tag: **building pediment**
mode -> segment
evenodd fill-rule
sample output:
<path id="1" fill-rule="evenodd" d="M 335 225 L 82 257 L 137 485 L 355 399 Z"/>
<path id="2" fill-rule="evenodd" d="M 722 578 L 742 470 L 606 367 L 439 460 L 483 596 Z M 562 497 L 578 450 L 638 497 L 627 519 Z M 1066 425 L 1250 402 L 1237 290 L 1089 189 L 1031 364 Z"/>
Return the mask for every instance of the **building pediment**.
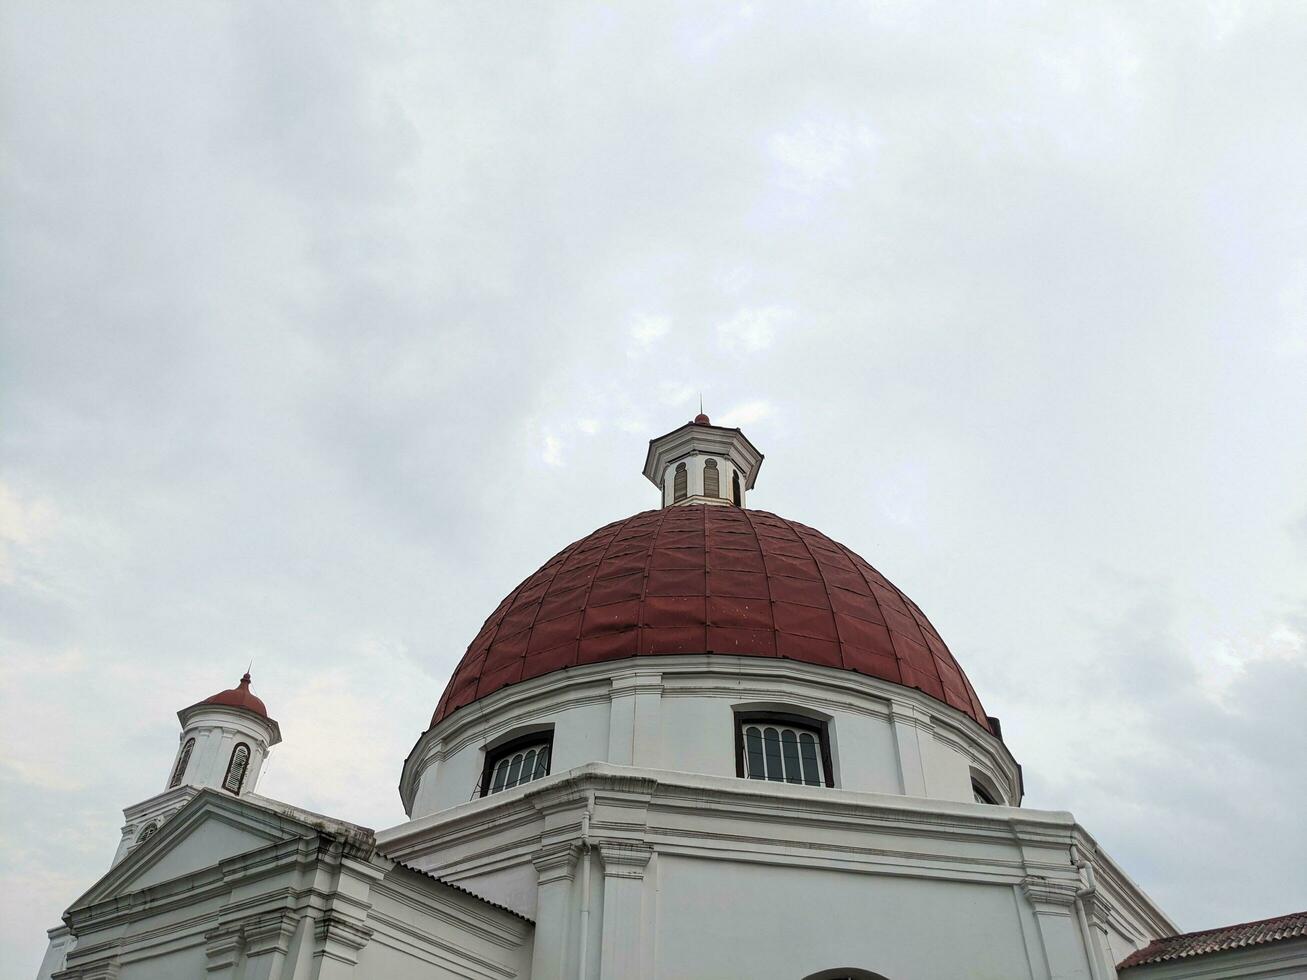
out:
<path id="1" fill-rule="evenodd" d="M 224 863 L 275 844 L 302 839 L 315 839 L 323 833 L 361 845 L 365 850 L 372 850 L 372 831 L 255 796 L 238 797 L 205 788 L 148 840 L 138 846 L 68 909 L 68 916 L 130 894 L 160 888 L 172 882 L 187 881 L 188 887 L 199 882 L 188 881 L 200 875 L 221 880 Z"/>

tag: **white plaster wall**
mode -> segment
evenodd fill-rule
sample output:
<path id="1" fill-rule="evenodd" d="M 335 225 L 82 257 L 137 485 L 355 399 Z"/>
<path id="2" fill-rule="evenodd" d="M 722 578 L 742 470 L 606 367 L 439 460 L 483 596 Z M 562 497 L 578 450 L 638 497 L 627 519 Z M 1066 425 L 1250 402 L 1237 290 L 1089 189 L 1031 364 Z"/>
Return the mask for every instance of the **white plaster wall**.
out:
<path id="1" fill-rule="evenodd" d="M 378 834 L 384 851 L 533 917 L 537 923 L 533 979 L 574 978 L 583 946 L 593 976 L 801 978 L 819 970 L 852 966 L 889 977 L 1106 980 L 1112 959 L 1093 975 L 1075 897 L 1089 881 L 1072 863 L 1076 849 L 1097 867 L 1097 888 L 1087 899 L 1092 944 L 1102 942 L 1102 932 L 1133 933 L 1139 946 L 1174 929 L 1151 901 L 1121 874 L 1069 814 L 745 781 L 728 777 L 600 765 L 556 774 L 519 792 L 500 793 Z M 588 942 L 580 939 L 588 901 Z M 534 879 L 538 894 L 528 903 L 525 893 Z M 584 886 L 586 860 L 590 865 L 588 900 Z"/>
<path id="2" fill-rule="evenodd" d="M 836 789 L 972 802 L 971 767 L 988 775 L 1010 804 L 1019 801 L 1017 766 L 1001 743 L 961 713 L 917 691 L 856 674 L 787 661 L 702 655 L 686 657 L 643 657 L 575 668 L 514 685 L 456 713 L 421 738 L 404 770 L 411 795 L 410 815 L 417 818 L 476 798 L 487 747 L 531 726 L 553 725 L 554 745 L 551 772 L 558 773 L 594 762 L 724 776 L 736 776 L 734 709 L 766 708 L 806 715 L 827 722 Z"/>
<path id="3" fill-rule="evenodd" d="M 392 980 L 435 980 L 439 978 L 524 978 L 530 976 L 531 946 L 531 926 L 524 922 L 511 922 L 509 930 L 502 927 L 507 915 L 497 910 L 484 909 L 476 899 L 413 880 L 405 873 L 406 881 L 396 881 L 389 875 L 387 887 L 373 889 L 367 925 L 375 931 L 370 942 L 359 951 L 353 977 Z M 480 917 L 482 928 L 468 927 Z"/>
<path id="4" fill-rule="evenodd" d="M 954 978 L 1017 980 L 1035 976 L 1027 957 L 1016 897 L 1011 887 L 961 884 L 909 878 L 871 878 L 832 871 L 765 867 L 660 856 L 656 888 L 650 897 L 656 905 L 655 976 L 670 978 L 711 977 L 717 980 L 796 980 L 822 970 L 846 966 L 876 972 L 892 980 L 936 980 Z"/>

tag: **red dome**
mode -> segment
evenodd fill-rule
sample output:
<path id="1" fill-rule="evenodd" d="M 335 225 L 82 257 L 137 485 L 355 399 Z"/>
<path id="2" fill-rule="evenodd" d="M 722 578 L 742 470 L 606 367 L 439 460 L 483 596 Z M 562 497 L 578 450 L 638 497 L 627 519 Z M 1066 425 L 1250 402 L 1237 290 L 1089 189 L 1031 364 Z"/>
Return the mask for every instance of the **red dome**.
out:
<path id="1" fill-rule="evenodd" d="M 920 609 L 859 556 L 815 530 L 764 511 L 724 506 L 690 505 L 645 512 L 606 526 L 565 548 L 501 602 L 469 647 L 436 708 L 433 725 L 465 705 L 519 681 L 579 665 L 643 655 L 720 654 L 783 658 L 856 672 L 923 691 L 970 716 L 986 730 L 992 730 L 978 698 L 954 658 Z"/>
<path id="2" fill-rule="evenodd" d="M 268 716 L 264 702 L 250 691 L 251 676 L 247 671 L 242 677 L 237 687 L 220 692 L 199 703 L 226 706 L 246 710 L 266 719 Z"/>

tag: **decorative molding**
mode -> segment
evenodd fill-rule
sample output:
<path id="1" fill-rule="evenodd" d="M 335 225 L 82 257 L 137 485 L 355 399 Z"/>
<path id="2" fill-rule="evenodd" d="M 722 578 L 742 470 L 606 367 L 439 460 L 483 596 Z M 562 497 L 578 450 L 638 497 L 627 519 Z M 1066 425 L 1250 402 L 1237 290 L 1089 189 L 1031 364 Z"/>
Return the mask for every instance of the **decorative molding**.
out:
<path id="1" fill-rule="evenodd" d="M 1038 914 L 1071 916 L 1078 889 L 1076 882 L 1032 876 L 1022 879 L 1021 888 L 1027 899 Z"/>
<path id="2" fill-rule="evenodd" d="M 121 964 L 118 955 L 114 955 L 66 970 L 58 971 L 52 974 L 51 980 L 116 980 L 120 976 Z"/>
<path id="3" fill-rule="evenodd" d="M 281 910 L 252 917 L 241 921 L 246 956 L 255 956 L 273 952 L 288 953 L 291 941 L 299 922 L 300 916 L 289 910 Z"/>
<path id="4" fill-rule="evenodd" d="M 215 973 L 234 968 L 238 962 L 245 945 L 241 923 L 235 922 L 221 925 L 205 934 L 206 968 L 208 972 Z"/>
<path id="5" fill-rule="evenodd" d="M 599 843 L 598 848 L 604 867 L 604 877 L 641 879 L 654 851 L 651 846 L 642 842 L 624 842 L 613 841 Z"/>
<path id="6" fill-rule="evenodd" d="M 561 880 L 570 881 L 574 878 L 576 862 L 581 848 L 576 844 L 571 842 L 561 845 L 556 845 L 540 850 L 531 858 L 536 869 L 538 885 L 542 886 Z"/>

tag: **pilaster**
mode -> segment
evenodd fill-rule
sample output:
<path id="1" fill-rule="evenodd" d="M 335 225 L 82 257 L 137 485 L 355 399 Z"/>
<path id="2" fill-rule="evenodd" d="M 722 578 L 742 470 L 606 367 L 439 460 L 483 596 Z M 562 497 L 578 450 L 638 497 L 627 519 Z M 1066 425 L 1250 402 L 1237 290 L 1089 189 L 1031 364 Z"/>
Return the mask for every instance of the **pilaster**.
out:
<path id="1" fill-rule="evenodd" d="M 1051 980 L 1092 980 L 1087 951 L 1082 940 L 1074 906 L 1078 888 L 1077 881 L 1029 876 L 1021 882 L 1022 892 L 1035 913 L 1041 945 L 1049 968 Z"/>
<path id="2" fill-rule="evenodd" d="M 532 857 L 537 874 L 537 889 L 536 923 L 531 975 L 534 980 L 558 980 L 569 975 L 567 969 L 571 944 L 572 894 L 578 859 L 581 849 L 577 844 L 570 842 L 543 848 Z"/>
<path id="3" fill-rule="evenodd" d="M 927 797 L 927 783 L 925 753 L 921 741 L 923 730 L 928 734 L 930 727 L 929 716 L 910 703 L 893 700 L 890 705 L 890 717 L 898 760 L 901 790 L 905 796 Z"/>
<path id="4" fill-rule="evenodd" d="M 649 974 L 644 968 L 645 934 L 656 925 L 646 919 L 644 907 L 645 876 L 654 852 L 651 846 L 639 841 L 603 842 L 598 847 L 603 865 L 604 884 L 603 911 L 603 927 L 600 980 L 632 980 Z"/>
<path id="5" fill-rule="evenodd" d="M 353 977 L 359 953 L 370 941 L 374 931 L 360 920 L 342 915 L 332 910 L 327 910 L 316 921 L 314 927 L 314 962 L 313 977 L 317 980 L 346 980 Z"/>

